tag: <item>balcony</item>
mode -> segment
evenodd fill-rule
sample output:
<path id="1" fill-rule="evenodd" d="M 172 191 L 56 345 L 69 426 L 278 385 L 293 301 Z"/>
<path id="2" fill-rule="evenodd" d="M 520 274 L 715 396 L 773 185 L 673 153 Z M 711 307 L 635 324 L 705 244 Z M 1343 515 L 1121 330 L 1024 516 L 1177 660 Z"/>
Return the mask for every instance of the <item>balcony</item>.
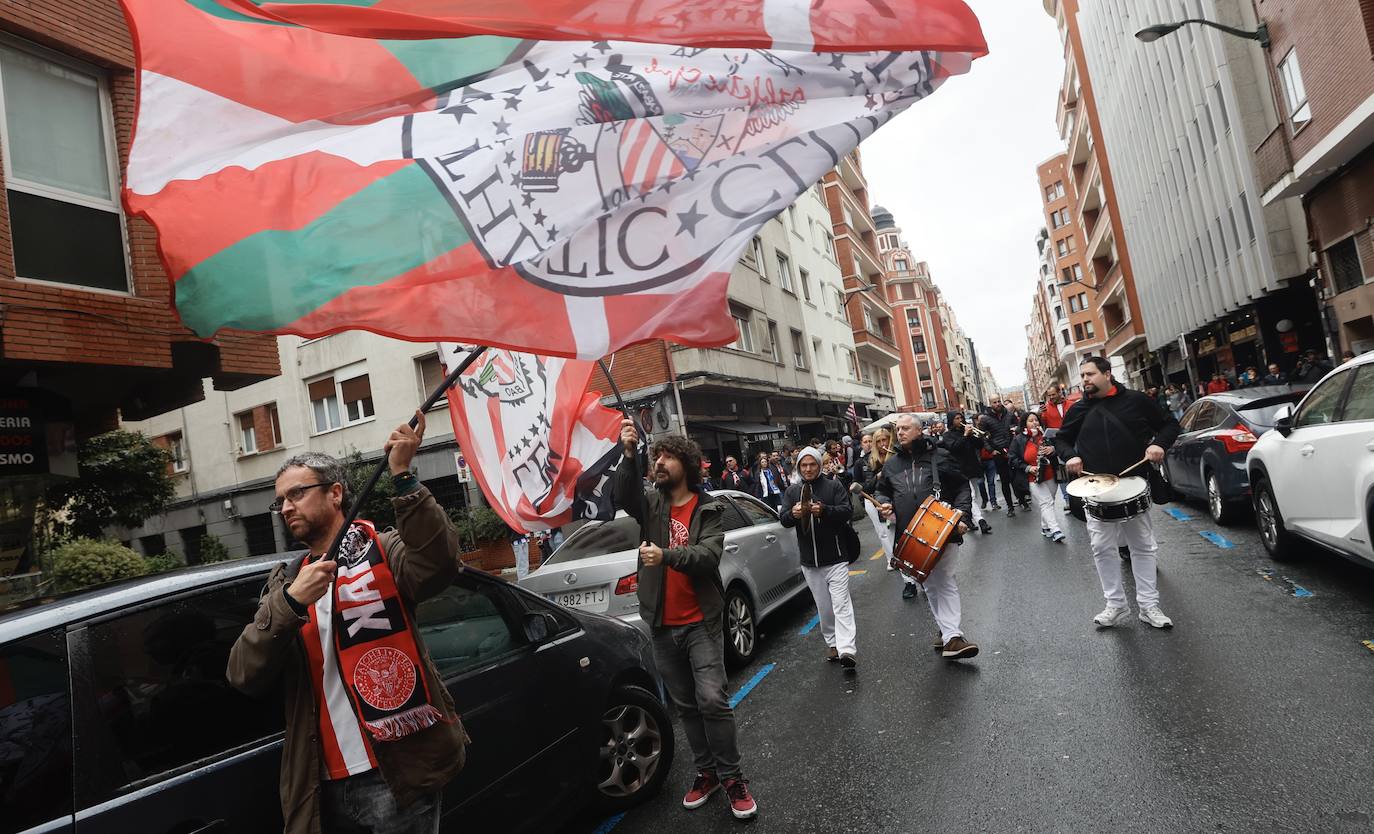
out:
<path id="1" fill-rule="evenodd" d="M 848 189 L 867 191 L 866 179 L 863 174 L 857 159 L 857 152 L 852 152 L 842 159 L 838 168 L 839 177 Z"/>
<path id="2" fill-rule="evenodd" d="M 1292 176 L 1293 160 L 1286 122 L 1281 121 L 1270 133 L 1254 152 L 1261 194 L 1265 194 L 1286 177 Z"/>
<path id="3" fill-rule="evenodd" d="M 1074 166 L 1084 164 L 1092 154 L 1092 144 L 1089 136 L 1090 128 L 1085 114 L 1081 114 L 1075 121 L 1068 143 L 1068 149 L 1069 163 Z"/>
<path id="4" fill-rule="evenodd" d="M 1111 232 L 1111 216 L 1105 203 L 1093 218 L 1086 249 L 1084 255 L 1087 260 L 1094 261 L 1100 258 L 1106 258 L 1115 263 L 1115 258 L 1113 252 L 1114 237 Z"/>
<path id="5" fill-rule="evenodd" d="M 848 187 L 839 189 L 841 196 L 841 203 L 845 210 L 843 214 L 856 233 L 860 234 L 864 233 L 875 234 L 877 230 L 866 207 L 861 204 Z"/>

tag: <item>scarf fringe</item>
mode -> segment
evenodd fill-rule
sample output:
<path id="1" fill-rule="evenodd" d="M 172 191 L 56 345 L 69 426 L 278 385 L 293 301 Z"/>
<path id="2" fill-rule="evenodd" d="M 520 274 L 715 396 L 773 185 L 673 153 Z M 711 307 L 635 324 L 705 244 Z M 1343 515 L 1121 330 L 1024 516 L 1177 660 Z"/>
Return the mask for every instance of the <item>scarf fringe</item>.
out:
<path id="1" fill-rule="evenodd" d="M 432 705 L 423 704 L 404 712 L 368 722 L 366 727 L 377 741 L 392 741 L 433 726 L 444 721 L 444 715 Z"/>

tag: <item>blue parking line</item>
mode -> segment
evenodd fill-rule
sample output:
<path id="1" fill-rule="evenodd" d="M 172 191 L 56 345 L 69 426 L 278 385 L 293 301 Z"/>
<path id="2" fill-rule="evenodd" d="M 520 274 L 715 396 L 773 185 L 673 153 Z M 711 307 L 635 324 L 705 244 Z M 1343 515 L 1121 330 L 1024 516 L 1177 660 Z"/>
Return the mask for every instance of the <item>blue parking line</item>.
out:
<path id="1" fill-rule="evenodd" d="M 1292 585 L 1294 597 L 1309 597 L 1314 596 L 1312 592 L 1298 585 Z"/>
<path id="2" fill-rule="evenodd" d="M 729 706 L 733 709 L 762 681 L 764 677 L 772 671 L 776 665 L 775 663 L 769 663 L 763 667 L 730 698 Z"/>
<path id="3" fill-rule="evenodd" d="M 1164 512 L 1179 521 L 1187 521 L 1192 520 L 1192 517 L 1182 510 L 1174 508 L 1167 508 Z"/>
<path id="4" fill-rule="evenodd" d="M 607 819 L 594 829 L 593 834 L 607 834 L 618 825 L 619 822 L 622 821 L 625 815 L 623 812 Z"/>
<path id="5" fill-rule="evenodd" d="M 805 636 L 811 632 L 819 623 L 819 614 L 817 614 L 800 629 L 799 636 Z"/>
<path id="6" fill-rule="evenodd" d="M 1206 539 L 1218 547 L 1224 549 L 1230 549 L 1235 547 L 1234 543 L 1225 537 L 1213 531 L 1199 531 L 1199 535 Z"/>

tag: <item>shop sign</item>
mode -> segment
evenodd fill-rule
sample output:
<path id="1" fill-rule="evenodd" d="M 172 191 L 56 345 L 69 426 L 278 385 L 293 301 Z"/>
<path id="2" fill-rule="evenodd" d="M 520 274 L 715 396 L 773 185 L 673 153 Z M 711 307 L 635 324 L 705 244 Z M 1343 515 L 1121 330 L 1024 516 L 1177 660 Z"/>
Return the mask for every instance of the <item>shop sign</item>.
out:
<path id="1" fill-rule="evenodd" d="M 0 477 L 55 474 L 75 476 L 77 472 L 74 429 L 70 422 L 64 420 L 56 398 L 38 389 L 0 389 Z"/>

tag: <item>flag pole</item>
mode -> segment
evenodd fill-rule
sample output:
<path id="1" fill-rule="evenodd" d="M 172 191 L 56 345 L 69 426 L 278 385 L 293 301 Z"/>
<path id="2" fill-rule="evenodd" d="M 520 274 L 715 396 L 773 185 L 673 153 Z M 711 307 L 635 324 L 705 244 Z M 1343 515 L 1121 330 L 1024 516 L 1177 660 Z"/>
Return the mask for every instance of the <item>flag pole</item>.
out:
<path id="1" fill-rule="evenodd" d="M 626 418 L 631 420 L 641 437 L 646 439 L 647 433 L 636 417 L 632 415 L 621 393 L 612 376 L 609 368 L 603 359 L 598 359 L 598 364 L 609 385 L 616 400 L 618 408 L 622 411 Z"/>
<path id="2" fill-rule="evenodd" d="M 352 503 L 336 536 L 328 552 L 327 559 L 334 560 L 344 537 L 354 521 L 364 502 L 370 494 L 388 465 L 390 452 L 386 450 L 377 466 Z M 486 350 L 486 346 L 477 346 L 458 365 L 429 395 L 418 409 L 420 413 L 427 412 L 441 399 L 473 362 Z M 418 424 L 418 414 L 409 419 L 409 425 L 413 430 Z"/>

